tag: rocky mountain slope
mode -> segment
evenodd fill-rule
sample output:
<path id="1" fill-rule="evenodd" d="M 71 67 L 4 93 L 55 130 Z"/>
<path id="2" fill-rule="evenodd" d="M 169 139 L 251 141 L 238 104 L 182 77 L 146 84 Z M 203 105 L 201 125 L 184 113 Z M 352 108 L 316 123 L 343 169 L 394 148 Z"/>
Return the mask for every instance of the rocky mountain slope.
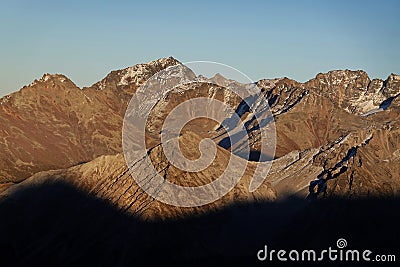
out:
<path id="1" fill-rule="evenodd" d="M 138 87 L 138 85 L 160 70 L 177 63 L 175 59 L 169 58 L 138 65 L 118 71 L 113 71 L 102 80 L 90 87 L 81 89 L 66 77 L 58 74 L 53 75 L 47 74 L 17 92 L 0 99 L 0 148 L 2 152 L 0 156 L 0 183 L 13 182 L 19 182 L 39 171 L 69 167 L 83 162 L 87 162 L 103 155 L 111 155 L 121 152 L 121 133 L 123 118 L 127 103 Z"/>
<path id="2" fill-rule="evenodd" d="M 332 71 L 320 74 L 306 83 L 300 83 L 287 78 L 257 81 L 257 85 L 268 101 L 275 123 L 277 138 L 275 155 L 266 155 L 272 162 L 272 168 L 261 187 L 253 193 L 247 192 L 251 176 L 261 157 L 260 130 L 268 125 L 258 125 L 252 118 L 251 111 L 242 107 L 242 100 L 220 85 L 236 83 L 218 75 L 200 83 L 187 85 L 180 89 L 171 91 L 157 103 L 149 118 L 147 142 L 150 157 L 159 167 L 158 171 L 168 180 L 187 186 L 202 185 L 210 182 L 223 171 L 231 152 L 247 165 L 245 175 L 234 189 L 219 201 L 199 208 L 179 208 L 163 204 L 153 199 L 142 191 L 131 177 L 122 154 L 121 141 L 121 132 L 124 114 L 130 99 L 141 85 L 154 74 L 161 70 L 180 63 L 172 58 L 166 58 L 112 72 L 103 79 L 90 87 L 80 89 L 65 76 L 45 74 L 41 79 L 0 100 L 0 187 L 4 198 L 23 187 L 56 179 L 65 181 L 97 197 L 105 199 L 121 209 L 147 218 L 162 217 L 178 217 L 196 211 L 200 212 L 224 206 L 239 200 L 247 201 L 270 200 L 295 195 L 310 199 L 340 195 L 348 197 L 379 196 L 397 195 L 400 187 L 400 96 L 400 75 L 391 74 L 387 80 L 370 79 L 364 71 Z M 240 157 L 241 146 L 224 142 L 228 133 L 212 120 L 193 120 L 183 131 L 179 141 L 187 155 L 196 157 L 201 138 L 210 138 L 219 145 L 214 165 L 199 173 L 183 172 L 169 164 L 160 146 L 160 128 L 164 119 L 173 108 L 185 100 L 199 96 L 217 99 L 240 111 L 238 115 L 245 122 L 252 152 L 249 159 Z"/>

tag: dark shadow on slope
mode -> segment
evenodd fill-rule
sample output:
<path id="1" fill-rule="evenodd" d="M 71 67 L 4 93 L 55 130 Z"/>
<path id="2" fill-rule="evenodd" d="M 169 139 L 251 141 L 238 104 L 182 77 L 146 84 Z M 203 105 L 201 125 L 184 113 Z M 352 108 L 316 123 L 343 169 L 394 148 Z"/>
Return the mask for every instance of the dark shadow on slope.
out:
<path id="1" fill-rule="evenodd" d="M 391 97 L 385 100 L 380 104 L 379 108 L 382 108 L 383 110 L 387 110 L 390 106 L 394 99 L 395 99 L 400 96 L 400 94 L 397 95 L 392 97 Z"/>
<path id="2" fill-rule="evenodd" d="M 239 130 L 234 134 L 228 134 L 228 136 L 219 141 L 218 144 L 221 147 L 228 150 L 232 150 L 232 146 L 239 145 L 239 142 L 245 143 L 245 140 L 248 140 L 250 133 L 266 126 L 273 121 L 273 116 L 268 116 L 263 119 L 259 118 L 260 114 L 268 111 L 258 110 L 251 110 L 250 105 L 254 104 L 260 96 L 258 95 L 251 95 L 241 101 L 232 116 L 224 120 L 216 131 L 222 131 L 224 130 L 229 133 L 234 129 Z M 261 153 L 257 151 L 250 151 L 249 155 L 246 153 L 241 152 L 241 150 L 233 150 L 233 154 L 250 161 L 269 161 L 273 159 L 273 157 Z M 253 115 L 250 120 L 246 121 L 243 128 L 237 129 L 240 125 L 239 121 L 241 120 L 242 116 L 250 111 L 254 112 L 258 115 Z M 257 123 L 253 126 L 250 125 L 257 120 Z"/>
<path id="3" fill-rule="evenodd" d="M 326 249 L 330 246 L 335 249 L 338 238 L 345 238 L 350 249 L 368 249 L 376 253 L 395 254 L 400 261 L 399 249 L 400 227 L 400 199 L 375 199 L 353 200 L 335 199 L 309 202 L 295 198 L 273 203 L 255 203 L 239 204 L 227 207 L 219 211 L 184 219 L 153 222 L 146 222 L 122 213 L 106 202 L 90 196 L 67 184 L 54 182 L 22 189 L 0 203 L 0 266 L 193 266 L 275 266 L 281 263 L 276 260 L 272 262 L 259 262 L 256 257 L 257 252 L 266 245 L 271 249 Z M 322 263 L 325 267 L 329 261 Z M 302 266 L 298 263 L 293 266 Z"/>

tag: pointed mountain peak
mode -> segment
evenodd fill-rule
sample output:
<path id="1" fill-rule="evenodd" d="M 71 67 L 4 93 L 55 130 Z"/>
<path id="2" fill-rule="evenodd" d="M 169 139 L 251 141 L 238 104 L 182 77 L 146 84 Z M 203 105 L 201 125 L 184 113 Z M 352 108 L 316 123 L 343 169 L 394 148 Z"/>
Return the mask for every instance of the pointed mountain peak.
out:
<path id="1" fill-rule="evenodd" d="M 368 75 L 365 71 L 361 70 L 351 70 L 348 69 L 344 70 L 332 70 L 325 73 L 318 73 L 314 79 L 319 79 L 319 80 L 323 79 L 327 79 L 331 80 L 336 79 L 341 81 L 347 80 L 345 81 L 353 80 L 359 78 L 370 80 Z"/>
<path id="2" fill-rule="evenodd" d="M 107 76 L 100 81 L 91 86 L 93 88 L 97 90 L 103 90 L 106 88 L 116 89 L 117 87 L 124 86 L 129 86 L 137 87 L 144 83 L 148 79 L 157 72 L 167 68 L 182 63 L 172 57 L 162 58 L 145 63 L 135 65 L 127 67 L 123 69 L 111 71 Z"/>
<path id="3" fill-rule="evenodd" d="M 35 86 L 36 84 L 49 82 L 60 83 L 73 83 L 69 78 L 62 74 L 53 74 L 45 73 L 40 79 L 36 79 L 30 84 L 27 86 L 30 87 Z"/>
<path id="4" fill-rule="evenodd" d="M 46 81 L 51 79 L 53 80 L 55 79 L 61 82 L 66 82 L 64 81 L 69 80 L 65 75 L 61 74 L 53 74 L 45 73 L 40 80 L 41 81 Z"/>
<path id="5" fill-rule="evenodd" d="M 217 73 L 212 77 L 215 79 L 225 79 L 223 80 L 227 79 L 222 75 L 223 74 Z"/>
<path id="6" fill-rule="evenodd" d="M 383 94 L 387 97 L 394 97 L 399 95 L 400 93 L 400 75 L 399 75 L 392 73 L 392 75 L 391 73 L 385 82 L 384 81 L 385 86 L 382 91 Z"/>
<path id="7" fill-rule="evenodd" d="M 387 80 L 400 81 L 400 75 L 393 73 L 391 73 L 388 78 Z"/>
<path id="8" fill-rule="evenodd" d="M 119 72 L 121 78 L 118 85 L 128 85 L 133 83 L 137 86 L 141 84 L 143 76 L 149 78 L 147 74 L 150 73 L 155 74 L 156 72 L 166 68 L 170 66 L 173 66 L 181 63 L 172 57 L 167 58 L 162 58 L 142 64 L 138 64 L 124 69 Z M 158 70 L 155 72 L 152 70 Z"/>

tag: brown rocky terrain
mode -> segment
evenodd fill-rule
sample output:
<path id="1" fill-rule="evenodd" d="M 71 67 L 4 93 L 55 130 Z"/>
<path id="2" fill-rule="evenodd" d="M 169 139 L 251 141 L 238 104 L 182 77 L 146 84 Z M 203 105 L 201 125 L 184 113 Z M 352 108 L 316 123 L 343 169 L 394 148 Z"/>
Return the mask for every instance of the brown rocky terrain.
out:
<path id="1" fill-rule="evenodd" d="M 252 173 L 257 165 L 259 157 L 237 158 L 248 166 L 244 176 L 233 190 L 217 202 L 197 208 L 179 208 L 161 203 L 146 194 L 137 186 L 126 165 L 121 148 L 121 132 L 124 114 L 130 99 L 141 85 L 154 74 L 161 70 L 179 63 L 174 58 L 162 59 L 112 72 L 102 80 L 87 88 L 80 89 L 65 76 L 45 74 L 42 78 L 16 92 L 1 99 L 0 126 L 0 189 L 6 197 L 29 185 L 45 183 L 50 180 L 64 181 L 92 195 L 106 200 L 122 210 L 148 218 L 161 217 L 178 217 L 188 214 L 212 210 L 240 201 L 272 200 L 297 195 L 303 198 L 316 198 L 338 196 L 352 197 L 377 196 L 397 196 L 400 185 L 400 140 L 399 136 L 400 100 L 400 76 L 391 73 L 387 80 L 370 79 L 364 71 L 333 71 L 319 75 L 304 84 L 286 78 L 262 80 L 256 83 L 268 101 L 275 123 L 277 138 L 275 155 L 272 159 L 272 168 L 261 187 L 251 194 L 248 190 Z M 160 146 L 160 127 L 168 112 L 185 100 L 195 97 L 207 97 L 216 99 L 228 104 L 238 111 L 241 120 L 245 122 L 253 154 L 260 152 L 260 130 L 250 110 L 240 108 L 243 103 L 239 97 L 225 89 L 221 84 L 235 84 L 219 74 L 205 82 L 187 85 L 169 92 L 157 103 L 148 120 L 147 146 L 151 160 L 158 166 L 158 171 L 169 181 L 185 186 L 196 186 L 209 183 L 224 170 L 229 157 L 240 155 L 241 146 L 222 142 L 228 133 L 212 120 L 194 120 L 184 128 L 179 141 L 185 155 L 194 158 L 199 156 L 198 145 L 203 137 L 212 138 L 218 145 L 216 159 L 212 166 L 198 173 L 184 172 L 169 164 Z"/>
<path id="2" fill-rule="evenodd" d="M 170 58 L 137 65 L 123 70 L 112 72 L 99 82 L 88 88 L 79 89 L 74 83 L 64 76 L 58 74 L 52 75 L 46 74 L 40 79 L 16 92 L 1 99 L 0 128 L 0 146 L 2 152 L 0 156 L 0 184 L 19 182 L 39 171 L 63 168 L 90 161 L 102 155 L 111 155 L 121 152 L 121 132 L 123 117 L 127 103 L 139 84 L 143 82 L 158 71 L 170 65 L 175 65 L 177 60 Z"/>
<path id="3" fill-rule="evenodd" d="M 94 196 L 108 200 L 114 205 L 123 211 L 149 219 L 154 218 L 159 218 L 163 214 L 162 218 L 175 217 L 196 213 L 202 213 L 207 212 L 242 201 L 250 202 L 257 201 L 270 201 L 276 199 L 276 193 L 267 182 L 263 184 L 261 188 L 255 192 L 249 194 L 248 189 L 255 163 L 250 163 L 245 174 L 236 187 L 221 199 L 213 203 L 195 208 L 181 208 L 165 204 L 155 200 L 140 188 L 132 178 L 122 154 L 115 155 L 102 156 L 92 161 L 66 169 L 40 172 L 32 176 L 16 186 L 12 187 L 8 190 L 7 194 L 12 194 L 18 187 L 23 188 L 27 186 L 38 185 L 51 181 L 59 181 L 69 183 Z M 220 174 L 225 169 L 230 156 L 230 152 L 218 147 L 218 153 L 214 164 L 201 172 L 193 173 L 184 172 L 169 164 L 162 152 L 161 146 L 157 146 L 151 150 L 150 157 L 156 166 L 158 171 L 170 181 L 185 186 L 198 186 L 211 182 L 215 176 Z M 195 133 L 186 133 L 181 137 L 186 144 L 200 139 Z M 193 146 L 186 145 L 182 148 L 187 154 L 191 154 L 195 153 Z"/>

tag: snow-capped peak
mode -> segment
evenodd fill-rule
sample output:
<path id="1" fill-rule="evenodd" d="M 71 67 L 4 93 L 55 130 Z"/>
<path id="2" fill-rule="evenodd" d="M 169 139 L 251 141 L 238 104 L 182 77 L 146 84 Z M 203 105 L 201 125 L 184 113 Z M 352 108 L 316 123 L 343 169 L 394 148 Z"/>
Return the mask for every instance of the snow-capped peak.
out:
<path id="1" fill-rule="evenodd" d="M 67 81 L 67 79 L 64 75 L 60 74 L 53 74 L 45 73 L 39 80 L 35 79 L 32 83 L 28 85 L 30 87 L 35 85 L 39 83 L 40 82 L 46 82 L 50 80 L 56 80 L 63 83 L 63 82 Z"/>
<path id="2" fill-rule="evenodd" d="M 150 77 L 154 73 L 154 69 L 160 69 L 158 70 L 164 69 L 169 66 L 172 66 L 181 63 L 172 57 L 168 58 L 163 58 L 156 60 L 143 64 L 139 64 L 124 69 L 119 72 L 121 77 L 117 85 L 124 85 L 135 84 L 137 87 Z"/>

